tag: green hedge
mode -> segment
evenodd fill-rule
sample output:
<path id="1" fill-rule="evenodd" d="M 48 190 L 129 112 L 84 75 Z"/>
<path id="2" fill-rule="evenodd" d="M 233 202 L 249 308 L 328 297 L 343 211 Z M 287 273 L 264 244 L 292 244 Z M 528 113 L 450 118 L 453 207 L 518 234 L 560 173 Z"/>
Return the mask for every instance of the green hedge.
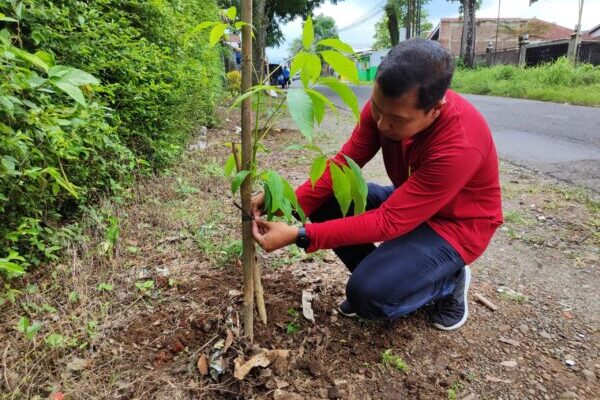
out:
<path id="1" fill-rule="evenodd" d="M 190 37 L 186 34 L 200 21 L 217 19 L 218 11 L 215 0 L 174 0 L 170 1 L 104 0 L 85 1 L 67 0 L 0 0 L 0 52 L 0 273 L 16 265 L 25 266 L 54 258 L 59 248 L 57 230 L 65 220 L 103 195 L 118 194 L 139 169 L 161 169 L 177 157 L 195 125 L 213 123 L 215 102 L 223 86 L 222 62 L 218 50 L 208 49 L 206 34 Z M 99 79 L 99 83 L 83 70 Z"/>

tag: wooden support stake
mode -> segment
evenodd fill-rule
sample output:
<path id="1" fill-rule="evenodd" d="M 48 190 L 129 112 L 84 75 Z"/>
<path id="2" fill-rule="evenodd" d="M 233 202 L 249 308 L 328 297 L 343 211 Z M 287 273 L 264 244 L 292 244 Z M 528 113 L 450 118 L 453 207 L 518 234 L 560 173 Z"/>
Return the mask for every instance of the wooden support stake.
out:
<path id="1" fill-rule="evenodd" d="M 477 292 L 474 296 L 476 299 L 491 310 L 495 312 L 496 311 L 500 308 L 497 306 L 489 300 L 482 295 L 478 293 Z"/>
<path id="2" fill-rule="evenodd" d="M 253 341 L 254 282 L 255 246 L 252 231 L 252 220 L 242 220 L 242 254 L 243 276 L 243 307 L 244 333 L 248 340 Z M 241 92 L 246 93 L 250 88 L 252 84 L 252 0 L 242 0 L 241 9 L 242 21 L 246 23 L 242 28 L 242 74 Z M 250 96 L 242 101 L 241 110 L 241 140 L 243 169 L 251 170 L 252 165 L 252 100 Z M 251 194 L 252 190 L 251 175 L 242 182 L 240 191 L 242 207 L 245 211 L 251 209 Z"/>

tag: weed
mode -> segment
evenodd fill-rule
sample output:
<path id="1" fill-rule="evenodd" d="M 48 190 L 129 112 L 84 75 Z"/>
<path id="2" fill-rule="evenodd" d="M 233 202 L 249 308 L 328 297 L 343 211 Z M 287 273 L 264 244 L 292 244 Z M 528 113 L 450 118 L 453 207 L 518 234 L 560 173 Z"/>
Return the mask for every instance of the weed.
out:
<path id="1" fill-rule="evenodd" d="M 26 339 L 31 340 L 33 339 L 43 326 L 42 322 L 36 321 L 30 324 L 30 320 L 27 317 L 21 316 L 17 325 L 16 330 L 24 335 Z"/>
<path id="2" fill-rule="evenodd" d="M 113 285 L 105 283 L 100 283 L 99 285 L 98 283 L 97 289 L 100 291 L 107 291 L 109 292 L 113 290 Z"/>
<path id="3" fill-rule="evenodd" d="M 388 368 L 392 368 L 404 372 L 408 372 L 410 369 L 406 363 L 405 363 L 401 357 L 393 354 L 391 349 L 386 349 L 381 355 L 381 361 L 384 367 Z"/>
<path id="4" fill-rule="evenodd" d="M 199 189 L 186 183 L 182 178 L 178 177 L 177 176 L 176 182 L 177 180 L 177 188 L 176 186 L 175 192 L 182 195 L 187 196 L 194 194 L 199 193 Z"/>
<path id="5" fill-rule="evenodd" d="M 463 388 L 463 384 L 460 382 L 454 382 L 451 386 L 447 391 L 447 394 L 448 400 L 457 400 L 458 396 L 458 392 Z"/>
<path id="6" fill-rule="evenodd" d="M 504 216 L 504 219 L 506 223 L 510 223 L 520 225 L 528 223 L 522 213 L 516 210 L 510 210 L 512 211 L 507 211 Z"/>
<path id="7" fill-rule="evenodd" d="M 522 304 L 528 301 L 528 297 L 520 293 L 508 291 L 500 293 L 500 297 L 506 300 L 508 300 L 516 302 L 520 304 Z"/>
<path id="8" fill-rule="evenodd" d="M 154 281 L 152 280 L 146 280 L 142 282 L 136 282 L 135 285 L 141 292 L 142 296 L 146 295 L 148 292 L 154 288 Z"/>
<path id="9" fill-rule="evenodd" d="M 298 320 L 300 316 L 300 314 L 297 310 L 293 308 L 289 308 L 287 311 L 288 315 L 294 319 L 285 325 L 286 329 L 286 334 L 291 335 L 293 335 L 297 334 L 300 330 L 300 324 L 299 326 Z"/>
<path id="10" fill-rule="evenodd" d="M 202 169 L 201 171 L 204 176 L 211 178 L 220 178 L 224 177 L 224 173 L 223 168 L 221 165 L 214 161 L 211 161 L 204 164 L 203 163 Z"/>

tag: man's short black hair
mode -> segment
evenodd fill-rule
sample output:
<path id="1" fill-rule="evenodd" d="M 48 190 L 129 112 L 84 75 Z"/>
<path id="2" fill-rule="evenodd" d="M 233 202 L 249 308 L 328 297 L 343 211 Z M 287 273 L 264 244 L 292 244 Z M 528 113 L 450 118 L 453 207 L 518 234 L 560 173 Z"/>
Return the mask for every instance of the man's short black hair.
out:
<path id="1" fill-rule="evenodd" d="M 390 50 L 388 54 L 384 57 L 377 71 L 376 81 L 385 97 L 398 97 L 417 87 L 419 96 L 419 108 L 428 111 L 442 98 L 450 85 L 454 69 L 454 61 L 452 55 L 447 51 L 436 41 L 415 38 L 401 42 Z"/>

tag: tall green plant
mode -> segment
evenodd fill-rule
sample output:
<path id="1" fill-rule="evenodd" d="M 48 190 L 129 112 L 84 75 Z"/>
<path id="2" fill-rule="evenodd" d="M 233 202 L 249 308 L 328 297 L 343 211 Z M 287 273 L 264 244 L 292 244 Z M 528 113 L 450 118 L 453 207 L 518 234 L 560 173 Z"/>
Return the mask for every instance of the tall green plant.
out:
<path id="1" fill-rule="evenodd" d="M 263 84 L 254 85 L 251 89 L 237 98 L 231 107 L 236 106 L 249 96 L 253 97 L 255 124 L 253 131 L 253 149 L 252 168 L 248 170 L 241 170 L 234 174 L 236 162 L 234 152 L 228 159 L 225 165 L 226 174 L 233 177 L 231 181 L 231 190 L 235 194 L 245 179 L 250 179 L 263 187 L 265 198 L 265 207 L 269 221 L 277 214 L 291 219 L 296 212 L 304 222 L 305 217 L 290 183 L 276 171 L 261 168 L 259 153 L 265 150 L 263 140 L 272 129 L 277 119 L 287 111 L 304 137 L 305 142 L 292 145 L 288 149 L 307 150 L 315 154 L 310 170 L 310 178 L 313 186 L 325 171 L 329 161 L 327 155 L 316 143 L 316 130 L 323 120 L 327 107 L 332 112 L 337 113 L 337 109 L 333 103 L 317 90 L 317 86 L 325 86 L 335 92 L 349 108 L 358 122 L 360 113 L 357 97 L 346 84 L 334 77 L 321 77 L 322 68 L 325 63 L 331 66 L 340 78 L 353 82 L 358 82 L 358 72 L 352 57 L 354 52 L 351 46 L 337 38 L 328 38 L 320 40 L 315 43 L 312 19 L 308 17 L 303 28 L 302 43 L 303 49 L 296 54 L 292 60 L 290 72 L 292 76 L 298 72 L 302 86 L 289 88 L 286 92 L 275 86 Z M 365 211 L 366 204 L 367 186 L 359 167 L 352 159 L 345 157 L 346 164 L 329 163 L 333 185 L 333 192 L 344 215 L 348 212 L 350 205 L 354 203 L 354 213 L 359 214 Z M 230 25 L 226 22 L 208 22 L 198 26 L 197 30 L 211 27 L 211 42 L 216 43 Z M 235 8 L 221 11 L 230 23 L 235 20 Z M 273 102 L 272 97 L 268 92 L 277 93 L 279 100 Z M 237 21 L 233 27 L 239 26 Z"/>

